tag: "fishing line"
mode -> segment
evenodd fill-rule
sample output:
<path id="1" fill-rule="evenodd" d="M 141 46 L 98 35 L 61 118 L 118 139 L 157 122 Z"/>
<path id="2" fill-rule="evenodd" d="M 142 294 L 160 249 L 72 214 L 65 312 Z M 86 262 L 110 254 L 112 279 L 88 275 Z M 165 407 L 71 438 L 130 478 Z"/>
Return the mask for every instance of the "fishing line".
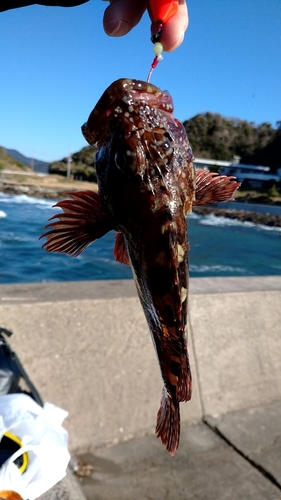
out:
<path id="1" fill-rule="evenodd" d="M 163 53 L 163 46 L 161 42 L 161 37 L 163 30 L 164 24 L 172 17 L 177 13 L 179 4 L 179 0 L 149 0 L 149 10 L 152 20 L 157 28 L 156 32 L 151 35 L 151 40 L 154 45 L 153 49 L 155 56 L 152 62 L 150 70 L 147 78 L 147 82 L 149 83 L 153 71 L 159 63 L 163 58 L 162 51 Z"/>

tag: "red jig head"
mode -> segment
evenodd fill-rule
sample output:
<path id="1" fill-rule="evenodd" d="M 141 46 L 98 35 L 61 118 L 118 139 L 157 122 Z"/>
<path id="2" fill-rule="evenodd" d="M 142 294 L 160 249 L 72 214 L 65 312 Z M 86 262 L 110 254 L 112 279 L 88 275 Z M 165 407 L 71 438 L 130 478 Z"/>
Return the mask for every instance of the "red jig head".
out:
<path id="1" fill-rule="evenodd" d="M 163 28 L 163 25 L 172 17 L 177 13 L 178 8 L 179 4 L 179 0 L 149 0 L 149 11 L 153 22 L 156 24 L 158 28 L 156 33 L 152 34 L 151 40 L 154 45 L 154 51 L 155 55 L 148 75 L 147 82 L 150 82 L 151 75 L 154 69 L 157 65 L 163 58 L 162 54 L 163 50 L 163 47 L 160 41 Z"/>
<path id="2" fill-rule="evenodd" d="M 153 21 L 158 23 L 160 22 L 164 24 L 174 15 L 175 15 L 178 9 L 179 4 L 179 0 L 150 0 L 149 3 L 149 8 L 151 16 Z"/>

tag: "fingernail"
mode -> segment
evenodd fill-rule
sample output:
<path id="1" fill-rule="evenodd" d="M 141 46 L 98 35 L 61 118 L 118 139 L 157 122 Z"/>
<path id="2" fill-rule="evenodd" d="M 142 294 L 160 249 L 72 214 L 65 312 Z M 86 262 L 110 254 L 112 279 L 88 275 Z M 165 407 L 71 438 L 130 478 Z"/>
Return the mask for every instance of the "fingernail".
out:
<path id="1" fill-rule="evenodd" d="M 185 32 L 184 30 L 183 30 L 179 32 L 178 40 L 177 42 L 177 46 L 178 46 L 182 43 L 184 38 Z"/>
<path id="2" fill-rule="evenodd" d="M 122 20 L 121 19 L 118 23 L 114 24 L 112 22 L 111 29 L 108 33 L 111 36 L 121 36 L 126 34 L 129 30 L 129 25 L 126 21 Z"/>

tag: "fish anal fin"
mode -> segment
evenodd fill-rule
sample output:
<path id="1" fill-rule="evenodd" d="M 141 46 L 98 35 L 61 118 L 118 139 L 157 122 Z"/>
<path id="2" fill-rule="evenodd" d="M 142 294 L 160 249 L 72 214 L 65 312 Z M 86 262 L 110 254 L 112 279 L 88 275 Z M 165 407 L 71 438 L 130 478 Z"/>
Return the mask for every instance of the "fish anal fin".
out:
<path id="1" fill-rule="evenodd" d="M 114 227 L 113 226 L 110 215 L 106 212 L 99 194 L 92 191 L 91 190 L 76 192 L 69 192 L 65 194 L 72 196 L 73 199 L 69 199 L 58 202 L 54 207 L 62 208 L 63 212 L 55 215 L 48 220 L 52 221 L 46 225 L 44 229 L 53 228 L 41 235 L 39 239 L 44 237 L 48 240 L 41 246 L 48 252 L 66 253 L 74 257 L 77 256 L 94 241 L 101 237 Z"/>
<path id="2" fill-rule="evenodd" d="M 114 253 L 115 260 L 121 263 L 126 265 L 130 265 L 130 262 L 127 250 L 125 243 L 124 235 L 122 233 L 118 232 L 115 238 Z"/>
<path id="3" fill-rule="evenodd" d="M 234 194 L 241 184 L 242 183 L 238 182 L 234 176 L 230 176 L 220 175 L 218 173 L 210 172 L 207 170 L 197 170 L 196 173 L 196 182 L 195 201 L 193 202 L 193 206 L 208 204 L 212 204 L 225 201 L 234 201 Z"/>
<path id="4" fill-rule="evenodd" d="M 167 451 L 173 456 L 174 456 L 178 448 L 180 436 L 180 416 L 179 403 L 171 398 L 167 392 L 166 388 L 164 386 L 163 390 L 161 402 L 159 410 L 157 415 L 156 434 L 160 438 L 163 445 L 166 446 Z"/>

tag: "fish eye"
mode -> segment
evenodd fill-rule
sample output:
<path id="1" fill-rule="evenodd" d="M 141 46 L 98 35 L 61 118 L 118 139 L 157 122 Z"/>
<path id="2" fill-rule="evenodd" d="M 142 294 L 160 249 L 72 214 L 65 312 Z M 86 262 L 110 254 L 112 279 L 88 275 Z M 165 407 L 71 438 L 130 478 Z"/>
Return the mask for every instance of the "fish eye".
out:
<path id="1" fill-rule="evenodd" d="M 115 152 L 114 159 L 115 163 L 118 169 L 119 169 L 124 173 L 128 174 L 132 174 L 135 173 L 136 169 L 136 164 L 137 156 L 136 152 L 135 152 L 128 148 L 120 148 Z"/>
<path id="2" fill-rule="evenodd" d="M 162 147 L 163 149 L 167 149 L 171 148 L 171 143 L 169 139 L 170 138 L 165 137 L 165 141 L 163 142 Z"/>

